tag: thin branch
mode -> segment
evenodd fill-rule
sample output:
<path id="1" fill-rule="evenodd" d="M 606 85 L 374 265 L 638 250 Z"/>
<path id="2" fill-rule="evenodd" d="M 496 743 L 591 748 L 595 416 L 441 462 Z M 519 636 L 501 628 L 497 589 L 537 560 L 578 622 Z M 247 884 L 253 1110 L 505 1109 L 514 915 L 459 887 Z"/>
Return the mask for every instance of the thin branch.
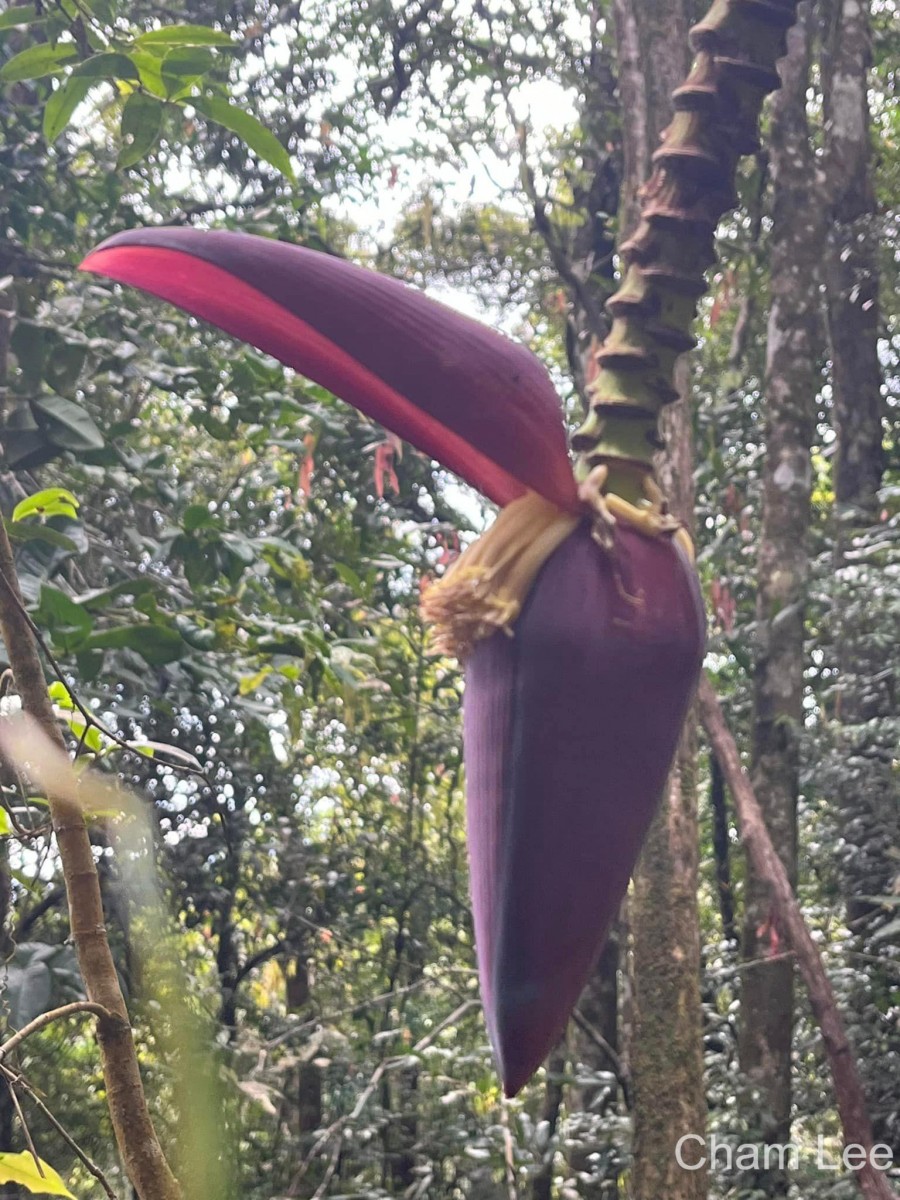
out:
<path id="1" fill-rule="evenodd" d="M 7 1083 L 12 1101 L 19 1119 L 29 1152 L 34 1160 L 36 1170 L 41 1177 L 45 1177 L 45 1173 L 32 1138 L 29 1126 L 16 1093 L 8 1077 Z M 3 1075 L 7 1075 L 7 1069 L 2 1067 Z"/>
<path id="2" fill-rule="evenodd" d="M 519 1200 L 519 1196 L 516 1181 L 514 1146 L 509 1119 L 509 1103 L 504 1097 L 501 1102 L 501 1124 L 503 1128 L 504 1142 L 504 1162 L 505 1180 L 507 1192 L 507 1200 Z"/>
<path id="3" fill-rule="evenodd" d="M 103 1172 L 81 1148 L 54 1115 L 23 1076 L 12 1071 L 6 1067 L 0 1067 L 2 1073 L 15 1098 L 14 1087 L 20 1087 L 26 1092 L 33 1103 L 103 1188 L 110 1200 L 119 1200 Z"/>
<path id="4" fill-rule="evenodd" d="M 322 1180 L 312 1197 L 312 1200 L 320 1200 L 327 1194 L 328 1188 L 337 1168 L 339 1162 L 342 1145 L 343 1137 L 338 1137 L 335 1142 L 330 1159 Z"/>
<path id="5" fill-rule="evenodd" d="M 405 987 L 382 993 L 354 1005 L 316 1016 L 295 1026 L 264 1043 L 265 1050 L 273 1049 L 309 1029 L 322 1024 L 329 1024 L 344 1016 L 353 1015 L 380 1004 L 391 997 L 398 997 L 419 989 L 436 981 L 428 978 L 423 978 Z"/>
<path id="6" fill-rule="evenodd" d="M 33 908 L 19 918 L 18 923 L 13 931 L 13 941 L 20 942 L 24 941 L 34 927 L 44 914 L 59 904 L 60 900 L 66 900 L 66 888 L 50 888 L 49 892 L 45 893 Z"/>
<path id="7" fill-rule="evenodd" d="M 280 939 L 274 944 L 262 949 L 252 956 L 240 967 L 235 976 L 231 990 L 236 991 L 238 987 L 249 974 L 259 966 L 275 957 L 286 949 L 286 943 Z"/>
<path id="8" fill-rule="evenodd" d="M 626 1099 L 626 1103 L 630 1108 L 630 1080 L 619 1055 L 609 1042 L 583 1014 L 577 1007 L 573 1012 L 573 1020 L 585 1034 L 607 1057 L 619 1084 L 622 1088 Z"/>
<path id="9" fill-rule="evenodd" d="M 534 171 L 528 159 L 528 135 L 526 123 L 517 120 L 508 95 L 504 92 L 508 115 L 516 133 L 520 156 L 520 181 L 531 208 L 535 228 L 545 243 L 555 270 L 589 318 L 591 330 L 597 337 L 603 334 L 607 324 L 602 305 L 597 303 L 585 283 L 578 275 L 559 237 L 547 210 L 547 199 L 538 194 Z"/>
<path id="10" fill-rule="evenodd" d="M 7 815 L 18 839 L 22 841 L 41 836 L 47 831 L 47 825 L 43 824 L 33 828 L 24 827 L 19 820 L 6 795 L 6 788 L 0 795 L 0 804 Z M 10 791 L 15 790 L 10 787 Z"/>
<path id="11" fill-rule="evenodd" d="M 71 1003 L 43 1013 L 24 1026 L 0 1046 L 0 1061 L 14 1050 L 31 1035 L 57 1019 L 62 1019 L 78 1013 L 87 1012 L 103 1020 L 113 1020 L 113 1014 L 102 1005 L 88 1000 Z"/>
<path id="12" fill-rule="evenodd" d="M 441 1033 L 447 1028 L 457 1023 L 472 1012 L 481 1007 L 481 1000 L 470 998 L 463 1002 L 447 1017 L 442 1021 L 427 1035 L 414 1045 L 410 1053 L 418 1054 L 429 1048 Z"/>

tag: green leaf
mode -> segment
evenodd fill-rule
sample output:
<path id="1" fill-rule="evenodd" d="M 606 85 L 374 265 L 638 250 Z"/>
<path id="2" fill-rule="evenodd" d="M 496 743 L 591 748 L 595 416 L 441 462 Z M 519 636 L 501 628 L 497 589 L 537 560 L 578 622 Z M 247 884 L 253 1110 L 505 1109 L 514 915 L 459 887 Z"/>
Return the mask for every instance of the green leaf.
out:
<path id="1" fill-rule="evenodd" d="M 43 43 L 27 48 L 8 60 L 0 71 L 0 81 L 7 83 L 40 78 L 61 71 L 66 64 L 78 59 L 78 49 L 71 43 L 65 43 L 54 46 Z"/>
<path id="2" fill-rule="evenodd" d="M 0 837 L 5 837 L 10 836 L 14 833 L 12 824 L 8 814 L 5 809 L 0 808 Z"/>
<path id="3" fill-rule="evenodd" d="M 192 648 L 203 651 L 210 650 L 216 646 L 218 639 L 218 635 L 215 627 L 201 627 L 189 618 L 182 616 L 176 616 L 176 625 L 184 641 Z"/>
<path id="4" fill-rule="evenodd" d="M 48 340 L 52 340 L 52 331 L 32 320 L 22 319 L 17 322 L 12 334 L 11 345 L 23 376 L 23 380 L 27 387 L 35 390 L 39 388 L 48 351 Z"/>
<path id="5" fill-rule="evenodd" d="M 43 377 L 47 384 L 56 392 L 62 395 L 68 394 L 75 385 L 83 369 L 87 354 L 87 347 L 81 343 L 61 341 L 57 338 L 48 350 L 44 364 Z M 89 80 L 89 86 L 95 86 Z"/>
<path id="6" fill-rule="evenodd" d="M 888 941 L 900 935 L 900 918 L 895 918 L 876 931 L 872 938 L 873 945 L 883 941 Z"/>
<path id="7" fill-rule="evenodd" d="M 78 553 L 79 547 L 75 541 L 58 530 L 48 525 L 18 523 L 6 522 L 7 533 L 11 540 L 20 543 L 40 541 L 73 554 Z"/>
<path id="8" fill-rule="evenodd" d="M 86 748 L 96 754 L 102 754 L 104 747 L 104 739 L 99 729 L 94 725 L 88 726 L 79 714 L 66 714 L 65 719 L 71 733 L 81 744 L 82 748 Z"/>
<path id="9" fill-rule="evenodd" d="M 39 605 L 33 614 L 35 622 L 48 631 L 54 643 L 64 652 L 70 652 L 82 644 L 93 628 L 93 620 L 90 614 L 62 591 L 48 584 L 42 584 L 40 591 Z"/>
<path id="10" fill-rule="evenodd" d="M 131 748 L 155 759 L 159 754 L 188 766 L 203 773 L 204 768 L 202 762 L 192 754 L 168 743 L 144 740 L 127 743 Z"/>
<path id="11" fill-rule="evenodd" d="M 118 5 L 116 0 L 82 0 L 98 19 L 107 25 L 112 23 L 115 19 Z"/>
<path id="12" fill-rule="evenodd" d="M 99 589 L 79 595 L 78 602 L 91 612 L 98 612 L 113 605 L 115 601 L 124 596 L 130 596 L 136 600 L 159 589 L 160 585 L 158 581 L 147 576 L 136 579 L 126 579 L 105 589 Z"/>
<path id="13" fill-rule="evenodd" d="M 186 649 L 185 643 L 177 631 L 161 626 L 147 624 L 120 626 L 94 635 L 87 642 L 88 648 L 105 649 L 130 649 L 142 657 L 150 666 L 162 666 L 182 658 Z"/>
<path id="14" fill-rule="evenodd" d="M 41 396 L 32 402 L 32 408 L 36 416 L 43 417 L 48 432 L 54 443 L 64 449 L 78 451 L 102 449 L 104 442 L 103 437 L 90 415 L 78 405 L 62 396 Z"/>
<path id="15" fill-rule="evenodd" d="M 163 112 L 163 106 L 159 99 L 136 91 L 128 99 L 123 109 L 121 123 L 122 147 L 117 162 L 117 167 L 121 169 L 133 166 L 144 158 L 155 145 L 160 136 Z"/>
<path id="16" fill-rule="evenodd" d="M 192 103 L 202 115 L 237 134 L 258 157 L 271 165 L 289 180 L 294 180 L 294 174 L 288 153 L 272 132 L 248 112 L 223 98 L 210 96 L 194 99 Z"/>
<path id="17" fill-rule="evenodd" d="M 138 68 L 128 55 L 120 52 L 106 52 L 95 55 L 78 65 L 72 72 L 73 76 L 95 80 L 112 79 L 139 80 Z"/>
<path id="18" fill-rule="evenodd" d="M 34 5 L 23 5 L 13 7 L 0 14 L 0 30 L 26 25 L 39 19 Z"/>
<path id="19" fill-rule="evenodd" d="M 206 26 L 191 24 L 169 26 L 140 35 L 136 40 L 136 45 L 149 49 L 159 50 L 175 46 L 197 46 L 234 47 L 235 43 L 228 33 Z"/>
<path id="20" fill-rule="evenodd" d="M 170 75 L 174 77 L 199 76 L 206 74 L 215 65 L 216 59 L 214 52 L 205 47 L 194 47 L 186 46 L 173 48 L 163 60 L 162 69 L 163 76 Z"/>
<path id="21" fill-rule="evenodd" d="M 48 694 L 51 700 L 59 707 L 69 710 L 74 710 L 74 701 L 67 687 L 62 681 L 56 680 L 51 683 L 48 688 Z"/>
<path id="22" fill-rule="evenodd" d="M 162 59 L 145 51 L 135 50 L 129 56 L 138 71 L 142 87 L 148 92 L 162 99 L 166 98 L 166 89 L 162 79 Z"/>
<path id="23" fill-rule="evenodd" d="M 256 673 L 250 676 L 245 676 L 240 679 L 239 684 L 239 695 L 246 696 L 258 690 L 261 685 L 272 671 L 272 667 L 268 665 L 262 668 Z"/>
<path id="24" fill-rule="evenodd" d="M 0 1153 L 0 1182 L 19 1184 L 35 1194 L 51 1195 L 67 1197 L 71 1200 L 76 1200 L 65 1186 L 61 1178 L 54 1169 L 40 1158 L 36 1160 L 27 1150 L 19 1153 Z"/>
<path id="25" fill-rule="evenodd" d="M 85 98 L 93 85 L 91 80 L 70 76 L 52 94 L 45 107 L 43 119 L 43 134 L 48 143 L 54 142 L 68 125 L 75 110 Z"/>
<path id="26" fill-rule="evenodd" d="M 35 493 L 16 505 L 12 518 L 13 522 L 21 521 L 28 517 L 34 516 L 47 517 L 57 515 L 76 518 L 79 501 L 72 492 L 64 488 L 49 488 Z"/>
<path id="27" fill-rule="evenodd" d="M 162 78 L 168 98 L 177 98 L 187 94 L 193 87 L 199 85 L 215 64 L 215 57 L 212 51 L 203 47 L 176 47 L 164 58 L 162 66 Z"/>
<path id="28" fill-rule="evenodd" d="M 218 517 L 210 511 L 206 504 L 191 504 L 185 509 L 182 520 L 184 530 L 189 533 L 201 527 L 215 527 L 220 523 Z"/>
<path id="29" fill-rule="evenodd" d="M 43 23 L 43 30 L 48 44 L 55 48 L 59 45 L 62 34 L 70 30 L 72 19 L 64 10 L 61 3 L 58 5 L 44 6 L 45 17 Z"/>

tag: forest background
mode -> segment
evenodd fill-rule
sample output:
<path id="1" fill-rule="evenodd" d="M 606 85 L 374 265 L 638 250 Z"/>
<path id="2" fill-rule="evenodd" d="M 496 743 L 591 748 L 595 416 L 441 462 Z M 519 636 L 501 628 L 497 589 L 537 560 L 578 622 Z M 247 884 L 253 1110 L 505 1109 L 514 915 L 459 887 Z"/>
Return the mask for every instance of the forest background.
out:
<path id="1" fill-rule="evenodd" d="M 27 611 L 43 639 L 53 702 L 72 747 L 133 787 L 151 816 L 152 853 L 171 927 L 148 941 L 156 917 L 112 822 L 98 815 L 90 829 L 118 973 L 128 1001 L 151 1110 L 165 1148 L 217 1197 L 678 1198 L 793 1196 L 835 1200 L 857 1193 L 853 1174 L 821 1170 L 817 1138 L 839 1156 L 840 1127 L 824 1049 L 766 883 L 745 860 L 724 774 L 692 723 L 621 921 L 562 1043 L 519 1099 L 502 1100 L 480 1016 L 466 878 L 458 667 L 429 653 L 418 592 L 491 517 L 475 494 L 324 391 L 164 305 L 75 272 L 81 256 L 111 232 L 152 222 L 238 228 L 340 254 L 418 286 L 525 341 L 549 366 L 574 429 L 616 271 L 615 239 L 634 222 L 637 190 L 689 62 L 687 30 L 703 11 L 685 0 L 586 2 L 323 0 L 307 4 L 48 0 L 0 11 L 0 438 L 4 453 L 0 497 Z M 691 513 L 710 624 L 708 670 L 833 985 L 865 1086 L 874 1135 L 900 1163 L 900 832 L 898 828 L 900 493 L 896 226 L 900 150 L 895 3 L 822 0 L 793 32 L 781 90 L 764 111 L 762 149 L 742 166 L 739 210 L 720 225 L 715 267 L 659 471 L 679 512 Z M 37 1148 L 79 1198 L 132 1195 L 114 1146 L 95 1035 L 86 1016 L 41 1028 L 4 1064 L 21 1083 L 0 1088 L 0 1150 Z M 10 1030 L 83 995 L 45 803 L 5 762 L 0 820 L 1 1011 Z M 747 1162 L 687 1172 L 676 1164 L 675 1142 L 692 1132 L 732 1145 L 794 1142 L 802 1152 L 791 1171 Z M 19 707 L 7 672 L 2 706 Z M 169 972 L 153 960 L 164 940 Z"/>

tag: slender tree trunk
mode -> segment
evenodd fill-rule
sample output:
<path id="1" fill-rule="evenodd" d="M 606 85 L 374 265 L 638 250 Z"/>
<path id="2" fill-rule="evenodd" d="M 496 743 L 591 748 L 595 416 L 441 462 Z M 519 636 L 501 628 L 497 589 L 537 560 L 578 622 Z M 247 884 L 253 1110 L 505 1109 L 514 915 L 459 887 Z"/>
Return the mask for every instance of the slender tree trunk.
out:
<path id="1" fill-rule="evenodd" d="M 705 1170 L 685 1171 L 677 1164 L 676 1145 L 684 1134 L 705 1135 L 706 1113 L 703 1073 L 699 977 L 700 947 L 696 899 L 697 866 L 696 735 L 692 723 L 685 731 L 675 767 L 669 780 L 662 808 L 650 832 L 634 881 L 633 930 L 635 1029 L 631 1063 L 634 1092 L 634 1152 L 631 1184 L 635 1200 L 657 1200 L 662 1196 L 690 1200 L 706 1196 L 707 1178 Z"/>
<path id="2" fill-rule="evenodd" d="M 897 740 L 895 651 L 900 625 L 886 596 L 891 584 L 865 556 L 866 528 L 878 525 L 878 494 L 884 469 L 882 371 L 878 354 L 879 308 L 879 229 L 871 166 L 868 72 L 871 56 L 868 3 L 833 0 L 825 6 L 823 77 L 826 125 L 825 183 L 822 193 L 832 219 L 826 257 L 827 311 L 832 363 L 832 415 L 837 438 L 835 473 L 837 586 L 833 614 L 840 684 L 837 699 L 838 821 L 842 837 L 841 872 L 849 924 L 854 936 L 851 950 L 870 954 L 865 970 L 856 970 L 860 960 L 853 957 L 854 1007 L 867 1050 L 860 1065 L 870 1098 L 876 1136 L 900 1154 L 895 1117 L 898 1104 L 898 1079 L 890 1064 L 890 1047 L 896 1036 L 889 1017 L 895 980 L 878 962 L 888 948 L 887 939 L 870 940 L 889 922 L 892 912 L 870 897 L 886 896 L 896 889 L 898 876 L 896 849 L 900 842 L 900 779 L 894 767 Z"/>
<path id="3" fill-rule="evenodd" d="M 676 1143 L 686 1133 L 704 1136 L 706 1113 L 702 1060 L 699 923 L 696 898 L 698 878 L 698 841 L 695 719 L 689 717 L 659 814 L 652 825 L 635 876 L 632 907 L 634 1036 L 631 1062 L 634 1091 L 634 1152 L 631 1186 L 635 1200 L 698 1200 L 706 1194 L 706 1171 L 683 1171 L 676 1158 Z M 638 190 L 649 174 L 650 156 L 672 114 L 671 92 L 684 80 L 689 64 L 687 45 L 688 17 L 685 6 L 646 0 L 616 0 L 615 11 L 624 143 L 625 177 L 621 227 L 626 236 L 636 224 Z M 657 476 L 674 512 L 690 527 L 693 509 L 692 442 L 687 365 L 682 362 L 675 373 L 680 400 L 663 411 L 661 430 L 668 449 L 657 464 Z"/>
<path id="4" fill-rule="evenodd" d="M 713 848 L 715 860 L 717 890 L 723 937 L 730 942 L 736 942 L 737 938 L 731 870 L 729 824 L 726 784 L 718 761 L 714 756 L 710 763 L 710 802 L 713 824 Z"/>
<path id="5" fill-rule="evenodd" d="M 614 279 L 615 232 L 608 215 L 617 212 L 621 186 L 621 158 L 610 149 L 610 132 L 617 103 L 615 94 L 616 82 L 606 36 L 600 35 L 595 26 L 592 39 L 587 88 L 580 116 L 583 135 L 580 151 L 582 174 L 573 184 L 573 203 L 582 217 L 581 224 L 576 228 L 568 250 L 573 275 L 585 283 L 578 291 L 571 291 L 566 336 L 567 357 L 579 394 L 583 399 L 594 368 L 592 350 L 594 343 L 608 336 L 610 322 L 604 304 Z"/>
<path id="6" fill-rule="evenodd" d="M 821 331 L 818 271 L 824 232 L 821 207 L 809 201 L 816 173 L 806 118 L 806 95 L 809 73 L 809 15 L 805 12 L 789 34 L 789 54 L 780 64 L 782 86 L 772 99 L 769 151 L 773 222 L 770 240 L 770 299 L 766 361 L 766 454 L 763 469 L 763 501 L 757 572 L 756 647 L 752 752 L 754 789 L 761 802 L 767 826 L 793 886 L 797 871 L 797 817 L 804 678 L 804 612 L 809 561 L 808 544 L 811 485 L 811 445 L 815 423 Z M 769 885 L 749 863 L 744 895 L 743 957 L 740 1051 L 741 1067 L 760 1091 L 762 1137 L 767 1142 L 786 1145 L 791 1139 L 791 1052 L 793 1021 L 793 961 L 780 958 Z M 770 1195 L 785 1195 L 789 1184 L 784 1171 L 761 1172 L 754 1184 Z"/>
<path id="7" fill-rule="evenodd" d="M 616 213 L 620 200 L 622 167 L 620 155 L 610 151 L 610 129 L 613 113 L 617 113 L 616 80 L 607 37 L 594 23 L 592 34 L 587 87 L 580 120 L 584 135 L 581 150 L 582 177 L 574 186 L 573 199 L 584 219 L 575 231 L 569 250 L 573 273 L 585 281 L 590 304 L 585 303 L 584 294 L 570 291 L 566 339 L 568 363 L 579 393 L 585 403 L 585 390 L 595 370 L 594 353 L 597 343 L 607 336 L 611 323 L 603 305 L 614 279 L 615 232 L 608 215 Z M 597 1145 L 589 1130 L 598 1115 L 592 1111 L 597 1098 L 597 1088 L 570 1087 L 566 1100 L 570 1114 L 585 1113 L 570 1155 L 571 1170 L 579 1176 L 581 1196 L 586 1200 L 606 1194 L 615 1184 L 617 1169 L 611 1162 L 607 1144 Z M 578 1006 L 584 1018 L 615 1053 L 618 1042 L 618 987 L 621 941 L 617 929 L 611 934 Z M 572 1060 L 595 1072 L 613 1070 L 608 1057 L 595 1040 L 573 1023 L 568 1034 Z M 549 1188 L 552 1177 L 552 1161 L 534 1186 Z M 618 1097 L 615 1089 L 607 1103 L 614 1105 Z"/>
<path id="8" fill-rule="evenodd" d="M 147 1109 L 129 1020 L 107 936 L 98 877 L 83 811 L 76 803 L 50 796 L 50 810 L 67 890 L 72 934 L 87 995 L 110 1013 L 97 1024 L 108 1104 L 119 1150 L 141 1200 L 180 1200 L 180 1190 L 168 1166 Z M 39 724 L 54 744 L 66 750 L 54 715 L 38 653 L 37 644 L 25 614 L 12 551 L 5 527 L 0 521 L 0 628 L 23 707 Z"/>
<path id="9" fill-rule="evenodd" d="M 877 349 L 879 318 L 878 231 L 874 190 L 871 177 L 870 120 L 867 94 L 871 49 L 868 0 L 828 0 L 824 7 L 826 22 L 823 70 L 827 176 L 822 194 L 830 219 L 826 261 L 827 308 L 832 355 L 832 411 L 838 442 L 834 489 L 839 509 L 853 509 L 864 519 L 874 517 L 884 464 L 882 422 L 884 407 L 881 394 L 882 374 Z"/>

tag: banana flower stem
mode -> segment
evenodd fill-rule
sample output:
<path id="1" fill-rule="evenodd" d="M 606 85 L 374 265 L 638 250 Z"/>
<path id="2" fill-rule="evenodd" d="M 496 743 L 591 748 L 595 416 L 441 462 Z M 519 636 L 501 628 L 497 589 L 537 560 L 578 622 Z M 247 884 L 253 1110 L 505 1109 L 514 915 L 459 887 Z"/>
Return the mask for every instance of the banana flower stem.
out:
<path id="1" fill-rule="evenodd" d="M 780 85 L 775 62 L 786 53 L 786 33 L 796 19 L 797 0 L 715 0 L 707 16 L 691 30 L 691 44 L 696 55 L 691 73 L 673 95 L 675 115 L 653 157 L 653 172 L 641 192 L 641 219 L 635 233 L 619 248 L 623 262 L 622 284 L 606 305 L 614 320 L 609 335 L 595 353 L 599 371 L 589 388 L 590 412 L 571 443 L 577 453 L 576 476 L 581 482 L 601 463 L 610 467 L 605 489 L 635 503 L 635 475 L 652 475 L 652 454 L 663 446 L 656 427 L 660 408 L 678 398 L 673 376 L 677 358 L 697 343 L 691 331 L 699 299 L 706 290 L 705 270 L 715 262 L 714 234 L 720 216 L 736 204 L 735 177 L 740 156 L 753 153 L 759 146 L 758 125 L 763 98 Z"/>

